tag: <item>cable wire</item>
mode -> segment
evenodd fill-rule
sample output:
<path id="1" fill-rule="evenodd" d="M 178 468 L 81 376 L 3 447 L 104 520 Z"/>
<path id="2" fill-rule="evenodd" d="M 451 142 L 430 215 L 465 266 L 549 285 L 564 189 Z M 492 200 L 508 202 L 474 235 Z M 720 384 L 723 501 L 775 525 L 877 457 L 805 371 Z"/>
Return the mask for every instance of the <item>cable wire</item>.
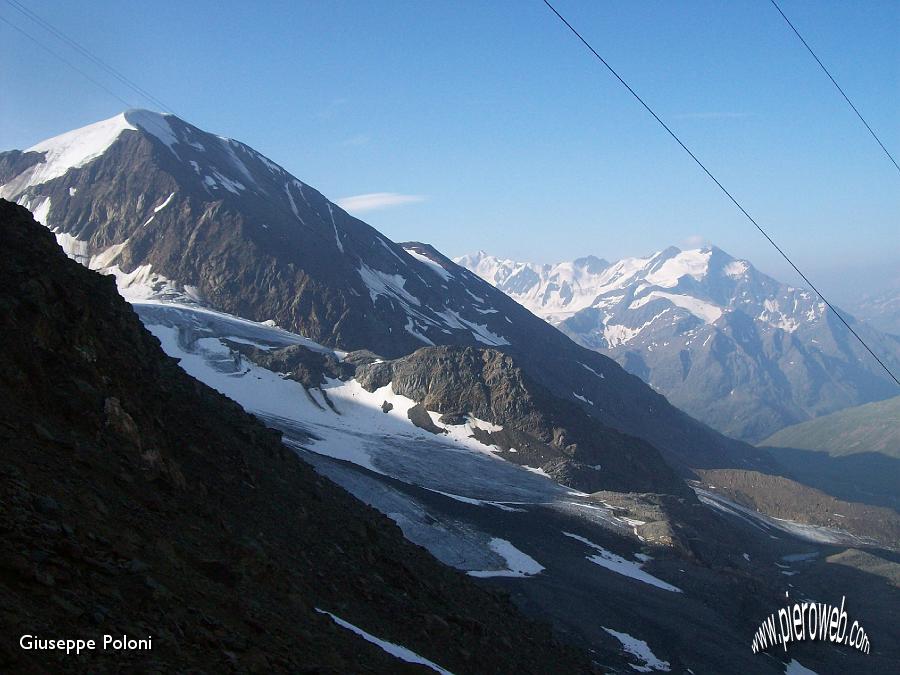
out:
<path id="1" fill-rule="evenodd" d="M 77 51 L 96 65 L 102 68 L 136 93 L 150 102 L 161 111 L 174 113 L 172 108 L 138 85 L 132 80 L 89 50 L 78 42 L 61 31 L 44 19 L 16 0 L 6 0 L 8 5 L 22 14 L 27 18 L 36 23 L 55 37 Z"/>
<path id="2" fill-rule="evenodd" d="M 0 21 L 8 25 L 43 49 L 45 51 L 68 66 L 125 106 L 127 110 L 135 107 L 133 104 L 127 101 L 79 67 L 61 55 L 45 45 L 43 42 L 25 30 L 0 15 Z M 154 127 L 163 135 L 168 135 L 172 131 L 154 118 L 152 117 L 142 122 L 147 125 Z"/>
<path id="3" fill-rule="evenodd" d="M 80 68 L 72 63 L 62 56 L 49 48 L 35 37 L 26 31 L 0 15 L 0 21 L 1 21 L 20 33 L 56 58 L 64 63 L 123 104 L 128 108 L 135 107 L 130 103 L 123 99 L 111 90 Z"/>
<path id="4" fill-rule="evenodd" d="M 541 0 L 556 16 L 629 92 L 678 144 L 766 239 L 778 252 L 826 305 L 847 329 L 886 372 L 895 383 L 900 387 L 900 380 L 844 318 L 835 307 L 809 279 L 765 230 L 710 171 L 672 130 L 618 73 L 566 19 L 548 0 Z"/>
<path id="5" fill-rule="evenodd" d="M 807 50 L 811 54 L 822 70 L 828 77 L 847 103 L 869 132 L 881 148 L 898 171 L 900 173 L 900 166 L 862 115 L 829 71 L 797 29 L 774 0 L 769 0 Z"/>

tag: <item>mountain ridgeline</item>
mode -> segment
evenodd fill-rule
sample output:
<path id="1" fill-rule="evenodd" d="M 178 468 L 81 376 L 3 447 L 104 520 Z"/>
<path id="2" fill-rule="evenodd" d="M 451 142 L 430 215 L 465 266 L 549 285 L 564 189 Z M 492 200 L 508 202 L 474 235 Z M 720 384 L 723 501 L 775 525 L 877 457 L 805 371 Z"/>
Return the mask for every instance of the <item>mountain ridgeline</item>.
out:
<path id="1" fill-rule="evenodd" d="M 677 469 L 738 467 L 765 470 L 773 465 L 766 453 L 723 436 L 690 418 L 605 356 L 578 345 L 491 285 L 423 243 L 395 244 L 247 146 L 200 130 L 176 117 L 132 110 L 113 118 L 40 143 L 26 151 L 0 153 L 0 195 L 27 206 L 55 235 L 68 254 L 93 269 L 115 276 L 121 293 L 129 299 L 157 298 L 203 304 L 258 321 L 270 321 L 329 346 L 346 350 L 366 348 L 385 357 L 399 357 L 432 345 L 499 349 L 516 356 L 518 367 L 553 396 L 569 401 L 602 425 L 641 438 L 656 446 Z"/>

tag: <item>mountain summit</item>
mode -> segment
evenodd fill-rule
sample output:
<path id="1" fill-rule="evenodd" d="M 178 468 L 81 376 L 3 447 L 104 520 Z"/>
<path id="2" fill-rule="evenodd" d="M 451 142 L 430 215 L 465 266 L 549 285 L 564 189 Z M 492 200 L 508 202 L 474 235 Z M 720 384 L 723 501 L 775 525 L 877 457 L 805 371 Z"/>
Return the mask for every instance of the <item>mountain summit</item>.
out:
<path id="1" fill-rule="evenodd" d="M 507 324 L 492 308 L 465 292 L 465 284 L 436 261 L 414 250 L 410 253 L 353 217 L 258 152 L 237 141 L 206 133 L 174 116 L 134 110 L 39 143 L 24 152 L 0 153 L 0 195 L 29 207 L 39 221 L 52 229 L 66 252 L 93 269 L 115 275 L 121 292 L 130 299 L 162 298 L 205 303 L 251 319 L 275 321 L 320 341 L 350 349 L 364 346 L 385 355 L 399 355 L 438 340 L 463 344 L 504 345 Z"/>
<path id="2" fill-rule="evenodd" d="M 879 400 L 896 391 L 881 369 L 812 292 L 784 284 L 758 271 L 749 261 L 733 257 L 715 246 L 683 251 L 673 246 L 645 258 L 629 258 L 601 265 L 596 257 L 550 265 L 536 265 L 497 258 L 480 252 L 456 260 L 585 346 L 610 355 L 631 372 L 641 377 L 681 408 L 730 436 L 756 441 L 785 426 L 861 402 Z M 900 341 L 857 322 L 855 329 L 895 366 L 900 365 Z"/>

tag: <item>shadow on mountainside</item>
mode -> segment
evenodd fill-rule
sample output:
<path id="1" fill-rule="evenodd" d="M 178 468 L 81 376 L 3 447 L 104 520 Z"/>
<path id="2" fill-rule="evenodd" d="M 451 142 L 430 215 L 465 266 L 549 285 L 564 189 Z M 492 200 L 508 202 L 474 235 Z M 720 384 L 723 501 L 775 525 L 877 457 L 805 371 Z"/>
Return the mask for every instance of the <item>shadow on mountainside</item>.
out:
<path id="1" fill-rule="evenodd" d="M 900 496 L 897 491 L 900 484 L 900 460 L 877 452 L 868 452 L 836 457 L 823 452 L 785 447 L 764 447 L 784 468 L 785 476 L 843 500 L 890 508 L 900 512 Z"/>

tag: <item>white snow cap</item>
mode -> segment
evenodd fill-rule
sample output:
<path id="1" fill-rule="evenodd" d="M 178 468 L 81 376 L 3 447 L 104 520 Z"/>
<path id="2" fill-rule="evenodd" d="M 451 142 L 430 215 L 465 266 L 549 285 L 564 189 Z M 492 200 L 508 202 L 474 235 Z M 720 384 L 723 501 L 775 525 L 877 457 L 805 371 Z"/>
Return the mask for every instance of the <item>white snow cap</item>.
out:
<path id="1" fill-rule="evenodd" d="M 139 128 L 157 138 L 171 150 L 173 145 L 179 142 L 179 140 L 169 124 L 169 118 L 174 118 L 175 115 L 160 113 L 144 109 L 131 109 L 122 114 L 126 120 L 136 126 L 130 128 Z"/>
<path id="2" fill-rule="evenodd" d="M 30 167 L 0 188 L 0 196 L 13 199 L 29 187 L 40 185 L 64 175 L 71 169 L 82 167 L 104 154 L 125 131 L 143 131 L 157 138 L 171 149 L 178 140 L 168 121 L 173 116 L 140 109 L 133 109 L 118 114 L 111 118 L 78 128 L 42 141 L 24 151 L 43 153 L 43 161 Z"/>
<path id="3" fill-rule="evenodd" d="M 82 166 L 104 153 L 124 130 L 137 130 L 126 117 L 126 113 L 121 113 L 113 117 L 45 140 L 27 149 L 26 152 L 46 152 L 44 162 L 36 166 L 28 181 L 32 186 L 43 183 L 63 175 L 71 168 Z"/>

